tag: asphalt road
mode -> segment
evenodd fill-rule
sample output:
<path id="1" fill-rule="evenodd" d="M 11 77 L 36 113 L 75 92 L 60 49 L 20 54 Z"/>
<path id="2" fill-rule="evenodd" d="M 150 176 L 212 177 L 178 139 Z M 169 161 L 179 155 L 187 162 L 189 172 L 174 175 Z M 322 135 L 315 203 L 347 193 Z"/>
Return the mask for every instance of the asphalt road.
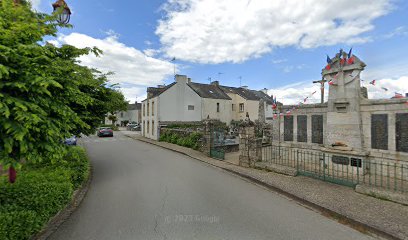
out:
<path id="1" fill-rule="evenodd" d="M 252 239 L 314 239 L 370 239 L 372 238 L 304 207 L 285 197 L 226 172 L 180 154 L 151 145 L 127 138 L 120 133 L 115 133 L 115 138 L 102 138 L 92 137 L 84 140 L 94 168 L 94 176 L 89 192 L 80 206 L 71 216 L 49 239 L 93 239 L 97 240 L 110 239 L 124 239 L 128 240 L 139 239 L 147 240 L 154 239 Z"/>

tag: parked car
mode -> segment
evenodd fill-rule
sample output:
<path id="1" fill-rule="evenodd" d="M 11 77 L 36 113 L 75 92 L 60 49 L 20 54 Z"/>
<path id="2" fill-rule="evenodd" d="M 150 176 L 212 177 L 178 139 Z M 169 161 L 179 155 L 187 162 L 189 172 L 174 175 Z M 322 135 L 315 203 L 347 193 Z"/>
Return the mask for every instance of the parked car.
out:
<path id="1" fill-rule="evenodd" d="M 140 131 L 141 130 L 141 126 L 138 124 L 137 124 L 131 128 L 131 131 Z"/>
<path id="2" fill-rule="evenodd" d="M 97 136 L 100 137 L 113 137 L 113 130 L 111 128 L 107 127 L 100 127 L 97 132 Z"/>
<path id="3" fill-rule="evenodd" d="M 64 142 L 65 145 L 74 146 L 78 145 L 77 144 L 77 140 L 76 136 L 71 136 L 73 137 L 67 138 L 65 139 Z"/>
<path id="4" fill-rule="evenodd" d="M 139 131 L 137 129 L 141 130 L 140 129 L 140 125 L 136 123 L 134 124 L 128 124 L 127 126 L 127 130 L 130 131 Z"/>

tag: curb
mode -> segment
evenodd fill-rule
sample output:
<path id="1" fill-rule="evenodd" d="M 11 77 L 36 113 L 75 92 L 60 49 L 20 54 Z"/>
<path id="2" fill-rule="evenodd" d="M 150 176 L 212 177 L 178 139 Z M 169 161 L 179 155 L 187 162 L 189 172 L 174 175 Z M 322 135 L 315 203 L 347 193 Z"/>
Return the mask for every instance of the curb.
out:
<path id="1" fill-rule="evenodd" d="M 70 216 L 79 206 L 89 190 L 90 184 L 92 180 L 93 174 L 93 169 L 91 163 L 90 164 L 89 175 L 87 181 L 81 185 L 78 189 L 74 191 L 71 201 L 66 205 L 64 209 L 60 210 L 54 217 L 52 217 L 43 229 L 39 232 L 31 237 L 30 240 L 45 240 L 53 234 Z"/>
<path id="2" fill-rule="evenodd" d="M 246 179 L 257 184 L 267 188 L 282 195 L 294 200 L 302 205 L 306 206 L 318 211 L 320 213 L 325 216 L 336 220 L 342 224 L 346 225 L 356 230 L 364 233 L 368 232 L 381 237 L 394 240 L 402 240 L 402 239 L 387 232 L 356 220 L 346 216 L 346 215 L 334 211 L 324 207 L 285 191 L 275 186 L 271 185 L 249 175 L 216 165 L 198 158 L 190 155 L 184 152 L 167 147 L 158 145 L 154 143 L 144 140 L 140 138 L 133 138 L 130 136 L 126 135 L 127 137 L 146 143 L 160 147 L 179 153 L 207 164 L 217 168 L 221 169 L 238 176 Z"/>

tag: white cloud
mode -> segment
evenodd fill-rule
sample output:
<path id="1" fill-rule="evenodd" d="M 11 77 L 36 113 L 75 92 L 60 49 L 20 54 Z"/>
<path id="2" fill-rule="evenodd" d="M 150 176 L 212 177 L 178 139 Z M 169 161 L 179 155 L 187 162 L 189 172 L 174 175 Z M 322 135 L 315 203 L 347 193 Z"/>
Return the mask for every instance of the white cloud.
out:
<path id="1" fill-rule="evenodd" d="M 309 97 L 306 103 L 320 103 L 320 94 L 321 94 L 319 85 L 311 83 L 313 81 L 306 81 L 298 83 L 285 86 L 278 88 L 268 90 L 268 94 L 276 96 L 278 101 L 286 105 L 295 104 L 302 102 L 304 98 Z M 388 78 L 377 80 L 375 86 L 369 84 L 369 81 L 363 81 L 361 85 L 367 87 L 368 91 L 368 95 L 369 99 L 388 99 L 394 96 L 396 92 L 403 94 L 408 93 L 408 76 L 403 76 L 401 77 L 392 79 Z M 325 101 L 327 101 L 328 91 L 328 86 L 326 83 L 325 88 Z M 388 91 L 383 90 L 381 87 L 387 88 Z M 316 91 L 314 95 L 311 94 Z"/>
<path id="2" fill-rule="evenodd" d="M 275 0 L 271 1 L 257 0 L 206 0 L 170 0 L 162 7 L 167 15 L 159 22 L 155 33 L 159 36 L 165 52 L 168 56 L 175 56 L 180 59 L 195 62 L 203 63 L 242 62 L 249 59 L 258 57 L 271 51 L 275 47 L 282 47 L 293 46 L 301 48 L 311 48 L 342 43 L 353 44 L 366 42 L 372 39 L 360 35 L 373 29 L 373 20 L 388 13 L 391 8 L 390 4 L 391 0 L 378 0 L 374 1 L 360 0 L 342 0 L 332 1 L 310 0 Z"/>
<path id="3" fill-rule="evenodd" d="M 122 90 L 125 96 L 132 101 L 138 96 L 145 95 L 146 86 L 154 86 L 159 84 L 163 84 L 165 78 L 173 74 L 173 64 L 168 61 L 154 58 L 146 54 L 139 50 L 119 42 L 117 35 L 112 32 L 110 35 L 103 39 L 94 38 L 84 34 L 76 33 L 72 33 L 68 35 L 62 35 L 58 37 L 59 44 L 69 44 L 80 48 L 89 47 L 97 47 L 103 51 L 103 56 L 97 57 L 92 54 L 80 57 L 81 64 L 98 69 L 103 72 L 114 72 L 115 74 L 108 79 L 113 83 L 118 83 L 123 86 Z"/>

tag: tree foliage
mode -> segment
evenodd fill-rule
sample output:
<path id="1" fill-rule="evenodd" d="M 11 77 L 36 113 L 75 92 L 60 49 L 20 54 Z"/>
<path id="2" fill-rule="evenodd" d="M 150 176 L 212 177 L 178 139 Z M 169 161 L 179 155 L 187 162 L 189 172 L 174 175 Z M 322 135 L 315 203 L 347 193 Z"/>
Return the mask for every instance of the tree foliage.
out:
<path id="1" fill-rule="evenodd" d="M 33 12 L 25 0 L 16 5 L 12 0 L 0 0 L 0 163 L 4 166 L 19 167 L 21 161 L 38 162 L 47 160 L 58 161 L 65 153 L 65 146 L 61 144 L 63 138 L 79 133 L 90 134 L 102 121 L 106 113 L 121 110 L 126 103 L 122 94 L 108 84 L 107 75 L 101 73 L 94 69 L 79 65 L 78 57 L 88 54 L 101 55 L 101 51 L 95 48 L 87 48 L 79 49 L 73 46 L 65 45 L 59 47 L 43 42 L 45 36 L 55 36 L 59 25 L 55 21 L 55 16 Z"/>

